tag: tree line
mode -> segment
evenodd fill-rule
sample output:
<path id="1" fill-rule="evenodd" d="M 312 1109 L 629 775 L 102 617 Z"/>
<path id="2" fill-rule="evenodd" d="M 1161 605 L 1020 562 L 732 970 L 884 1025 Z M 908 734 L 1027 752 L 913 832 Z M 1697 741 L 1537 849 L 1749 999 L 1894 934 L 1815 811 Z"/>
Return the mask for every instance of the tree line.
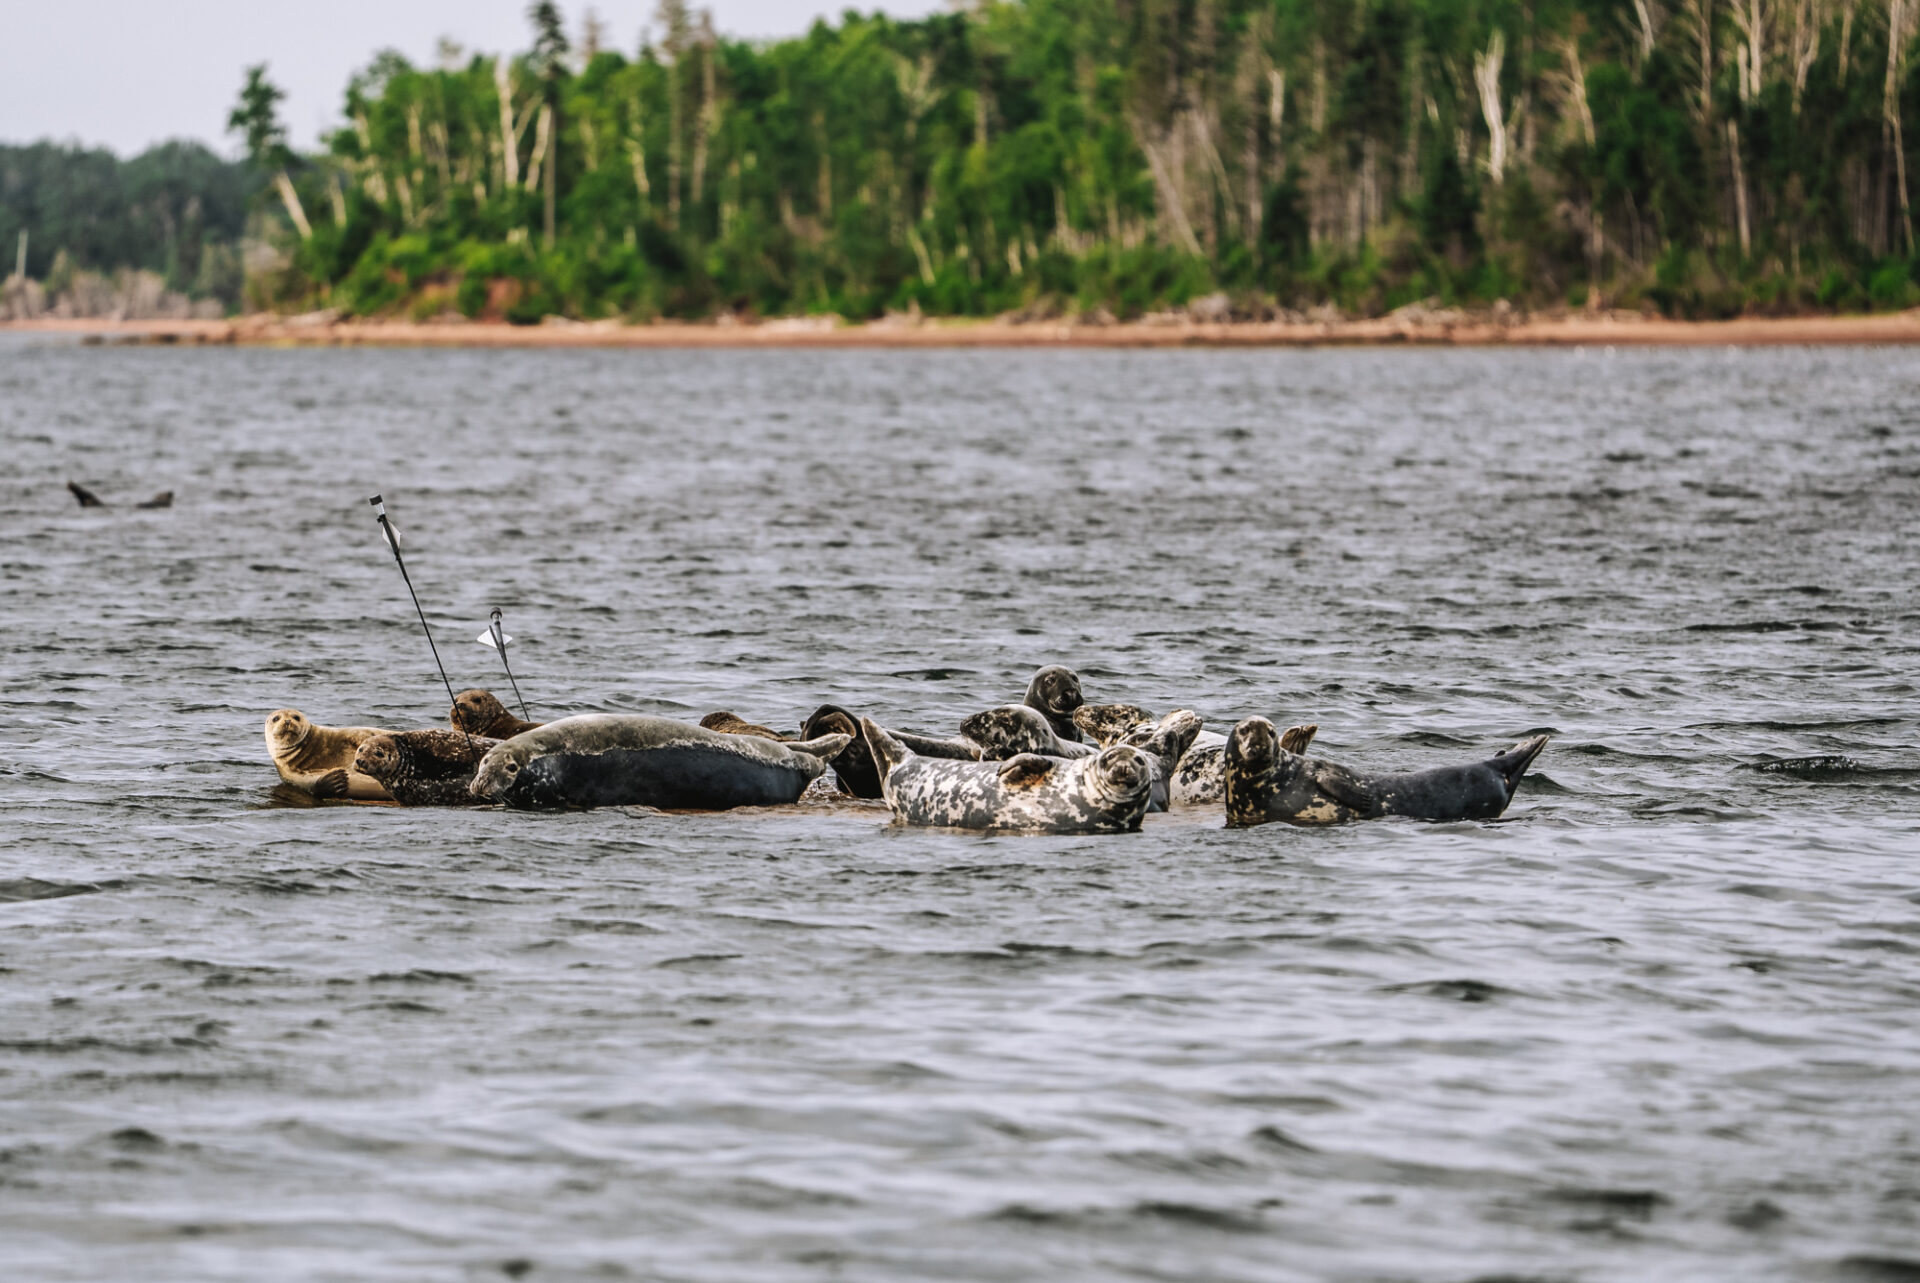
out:
<path id="1" fill-rule="evenodd" d="M 248 280 L 255 304 L 419 317 L 701 317 L 724 313 L 1139 314 L 1203 301 L 1215 315 L 1324 307 L 1374 314 L 1412 303 L 1655 307 L 1677 316 L 1908 306 L 1920 301 L 1911 198 L 1919 0 L 990 0 L 918 22 L 852 14 L 793 39 L 757 44 L 725 38 L 683 0 L 660 0 L 648 38 L 632 52 L 611 48 L 591 12 L 572 33 L 552 2 L 533 5 L 525 51 L 478 55 L 444 42 L 432 67 L 383 52 L 345 87 L 343 125 L 312 155 L 288 149 L 265 67 L 251 69 L 233 118 L 284 252 Z"/>

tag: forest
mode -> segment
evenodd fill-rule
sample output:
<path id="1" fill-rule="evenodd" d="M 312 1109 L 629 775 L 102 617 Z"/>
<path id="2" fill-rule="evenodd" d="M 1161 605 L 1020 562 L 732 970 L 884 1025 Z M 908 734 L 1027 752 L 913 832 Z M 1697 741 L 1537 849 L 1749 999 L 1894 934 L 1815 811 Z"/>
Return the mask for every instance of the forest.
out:
<path id="1" fill-rule="evenodd" d="M 813 313 L 1129 317 L 1202 303 L 1220 317 L 1324 308 L 1368 316 L 1411 304 L 1639 308 L 1685 317 L 1901 308 L 1920 302 L 1905 128 L 1920 103 L 1912 62 L 1920 0 L 990 0 L 917 22 L 848 13 L 795 39 L 753 44 L 727 38 L 683 0 L 661 0 L 643 44 L 616 50 L 589 10 L 576 26 L 551 2 L 531 7 L 527 49 L 483 54 L 444 41 L 432 67 L 382 52 L 344 88 L 340 127 L 311 155 L 288 148 L 268 67 L 250 68 L 230 122 L 253 180 L 253 234 L 278 252 L 249 257 L 247 306 L 426 319 L 770 316 Z M 148 227 L 137 253 L 187 272 L 186 234 Z M 230 212 L 223 178 L 196 215 L 208 227 Z"/>

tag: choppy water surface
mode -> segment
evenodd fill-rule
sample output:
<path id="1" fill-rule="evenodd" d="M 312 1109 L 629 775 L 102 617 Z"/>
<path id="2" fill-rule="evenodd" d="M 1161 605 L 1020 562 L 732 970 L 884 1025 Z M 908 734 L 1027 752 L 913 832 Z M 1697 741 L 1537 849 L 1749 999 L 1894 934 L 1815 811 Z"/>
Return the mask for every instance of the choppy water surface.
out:
<path id="1" fill-rule="evenodd" d="M 1920 355 L 1887 351 L 1642 353 L 473 353 L 105 350 L 13 341 L 0 354 L 0 1244 L 15 1278 L 1354 1280 L 1920 1277 L 1920 653 Z M 1098 699 L 1319 722 L 1324 755 L 1370 767 L 1470 759 L 1539 728 L 1556 736 L 1503 823 L 1226 832 L 1216 817 L 1153 817 L 1137 836 L 1024 840 L 895 830 L 870 806 L 690 816 L 617 811 L 557 815 L 281 805 L 260 734 L 265 712 L 290 704 L 329 724 L 434 725 L 446 701 L 365 499 L 386 493 L 456 683 L 505 687 L 475 636 L 496 603 L 521 641 L 516 670 L 535 711 L 735 712 L 787 728 L 824 700 L 937 733 L 1063 661 Z M 71 476 L 123 504 L 171 487 L 172 511 L 79 511 L 60 487 Z"/>

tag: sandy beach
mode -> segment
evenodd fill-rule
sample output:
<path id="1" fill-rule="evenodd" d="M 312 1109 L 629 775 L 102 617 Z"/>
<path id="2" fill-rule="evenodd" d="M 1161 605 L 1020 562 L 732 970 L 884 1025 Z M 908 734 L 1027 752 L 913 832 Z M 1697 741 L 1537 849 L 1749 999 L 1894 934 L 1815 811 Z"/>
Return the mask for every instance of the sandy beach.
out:
<path id="1" fill-rule="evenodd" d="M 1051 321 L 891 318 L 865 323 L 845 323 L 830 317 L 790 318 L 760 322 L 652 323 L 550 321 L 532 326 L 441 320 L 422 322 L 349 320 L 326 312 L 290 317 L 259 315 L 216 321 L 172 320 L 45 319 L 0 323 L 0 332 L 66 334 L 97 344 L 446 347 L 1071 347 L 1092 348 L 1203 347 L 1279 347 L 1333 345 L 1530 346 L 1742 346 L 1920 344 L 1920 309 L 1893 314 L 1682 321 L 1621 312 L 1507 317 L 1411 311 L 1374 319 L 1211 323 L 1160 318 L 1108 324 Z"/>

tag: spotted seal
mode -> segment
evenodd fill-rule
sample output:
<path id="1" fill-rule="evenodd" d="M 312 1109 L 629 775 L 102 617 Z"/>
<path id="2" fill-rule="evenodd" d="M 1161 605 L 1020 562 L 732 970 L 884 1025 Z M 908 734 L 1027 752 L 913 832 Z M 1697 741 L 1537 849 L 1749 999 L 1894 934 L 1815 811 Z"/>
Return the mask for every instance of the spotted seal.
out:
<path id="1" fill-rule="evenodd" d="M 751 735 L 779 742 L 790 742 L 795 738 L 760 725 L 748 722 L 729 711 L 717 711 L 703 716 L 698 724 L 702 727 L 722 733 Z"/>
<path id="2" fill-rule="evenodd" d="M 471 786 L 472 793 L 519 809 L 640 805 L 677 809 L 718 810 L 741 806 L 791 804 L 826 767 L 826 760 L 847 747 L 847 735 L 831 735 L 788 745 L 749 735 L 729 735 L 667 718 L 636 715 L 590 714 L 564 718 L 500 743 L 482 759 Z"/>
<path id="3" fill-rule="evenodd" d="M 1137 831 L 1151 798 L 1154 769 L 1144 752 L 1125 744 L 1099 751 L 1096 756 L 1071 760 L 1025 753 L 1001 763 L 933 759 L 919 756 L 870 720 L 862 719 L 863 734 L 881 768 L 883 794 L 897 822 L 908 825 L 970 829 L 982 831 L 1071 834 Z"/>
<path id="4" fill-rule="evenodd" d="M 1194 738 L 1192 744 L 1170 772 L 1165 790 L 1167 807 L 1174 808 L 1220 805 L 1225 795 L 1225 754 L 1226 736 L 1202 729 Z M 1150 733 L 1156 723 L 1151 714 L 1135 705 L 1125 704 L 1086 705 L 1074 712 L 1075 721 L 1095 742 L 1103 746 L 1115 743 L 1134 742 L 1143 732 Z M 1292 752 L 1303 754 L 1317 731 L 1316 725 L 1295 726 L 1282 733 L 1282 744 Z"/>
<path id="5" fill-rule="evenodd" d="M 1155 723 L 1139 726 L 1120 742 L 1140 749 L 1155 767 L 1150 811 L 1164 811 L 1169 808 L 1170 784 L 1177 767 L 1188 755 L 1195 736 L 1200 733 L 1202 724 L 1198 715 L 1188 710 L 1176 710 Z"/>
<path id="6" fill-rule="evenodd" d="M 965 739 L 979 746 L 981 760 L 1007 760 L 1024 753 L 1065 758 L 1090 757 L 1099 751 L 1094 745 L 1061 738 L 1045 715 L 1025 704 L 1007 704 L 972 715 L 962 721 L 960 731 Z"/>
<path id="7" fill-rule="evenodd" d="M 815 711 L 802 726 L 802 736 L 808 740 L 836 732 L 852 737 L 847 747 L 829 762 L 842 792 L 858 798 L 877 799 L 883 797 L 879 768 L 861 730 L 861 719 L 839 706 L 825 704 Z M 979 746 L 966 741 L 944 740 L 891 729 L 890 734 L 918 755 L 949 760 L 977 761 L 981 757 Z"/>
<path id="8" fill-rule="evenodd" d="M 451 726 L 471 736 L 503 740 L 536 728 L 544 724 L 515 718 L 498 698 L 485 689 L 468 689 L 456 696 L 450 714 Z"/>
<path id="9" fill-rule="evenodd" d="M 1052 665 L 1039 669 L 1030 681 L 1022 701 L 1025 705 L 1041 713 L 1061 740 L 1072 743 L 1080 742 L 1081 737 L 1072 715 L 1085 703 L 1079 677 L 1075 671 L 1064 666 Z"/>
<path id="10" fill-rule="evenodd" d="M 1369 776 L 1332 763 L 1287 751 L 1271 721 L 1257 716 L 1238 723 L 1229 737 L 1226 753 L 1226 807 L 1229 826 L 1244 826 L 1279 821 L 1305 826 L 1397 815 L 1429 820 L 1491 820 L 1504 813 L 1522 776 L 1548 742 L 1547 735 L 1532 736 L 1501 755 L 1469 765 Z"/>
<path id="11" fill-rule="evenodd" d="M 469 787 L 481 758 L 501 741 L 452 730 L 430 729 L 426 730 L 378 732 L 362 741 L 354 752 L 353 769 L 376 780 L 403 806 L 471 805 L 477 802 Z"/>
<path id="12" fill-rule="evenodd" d="M 390 800 L 390 794 L 377 780 L 353 769 L 354 754 L 362 741 L 380 732 L 374 727 L 317 727 L 299 710 L 287 708 L 270 713 L 265 720 L 264 735 L 269 754 L 281 779 L 292 787 L 320 799 Z"/>

